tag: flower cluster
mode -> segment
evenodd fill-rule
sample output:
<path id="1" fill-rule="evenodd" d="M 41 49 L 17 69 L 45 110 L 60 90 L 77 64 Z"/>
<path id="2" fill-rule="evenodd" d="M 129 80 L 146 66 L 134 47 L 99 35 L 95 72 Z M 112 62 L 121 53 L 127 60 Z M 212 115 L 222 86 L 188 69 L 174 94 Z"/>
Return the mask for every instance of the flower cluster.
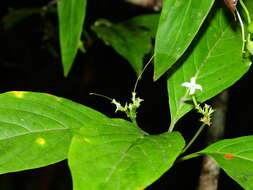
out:
<path id="1" fill-rule="evenodd" d="M 183 86 L 188 88 L 189 90 L 189 95 L 191 95 L 193 100 L 194 105 L 196 110 L 204 116 L 199 120 L 203 123 L 209 126 L 211 125 L 211 116 L 214 111 L 210 105 L 205 104 L 203 108 L 197 103 L 195 96 L 195 91 L 197 90 L 201 90 L 202 92 L 202 87 L 201 85 L 196 83 L 196 77 L 192 77 L 190 80 L 190 82 L 185 82 L 181 84 Z"/>
<path id="2" fill-rule="evenodd" d="M 115 105 L 116 107 L 115 113 L 116 112 L 118 111 L 125 112 L 127 116 L 128 117 L 132 120 L 135 120 L 137 115 L 137 110 L 140 105 L 140 103 L 144 100 L 138 97 L 136 97 L 136 93 L 134 91 L 132 94 L 132 103 L 126 103 L 125 106 L 123 106 L 118 102 L 114 99 L 113 98 L 111 103 Z"/>

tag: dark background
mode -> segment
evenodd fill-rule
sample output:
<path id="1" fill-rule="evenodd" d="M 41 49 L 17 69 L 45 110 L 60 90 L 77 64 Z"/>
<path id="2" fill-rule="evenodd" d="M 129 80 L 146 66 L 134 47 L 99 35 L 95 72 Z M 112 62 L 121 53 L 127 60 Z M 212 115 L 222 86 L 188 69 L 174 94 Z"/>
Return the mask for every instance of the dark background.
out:
<path id="1" fill-rule="evenodd" d="M 0 86 L 1 92 L 13 90 L 21 90 L 41 92 L 45 92 L 73 100 L 102 112 L 111 117 L 124 117 L 123 115 L 114 113 L 115 107 L 106 100 L 99 97 L 90 96 L 89 92 L 96 92 L 116 99 L 122 102 L 129 101 L 136 79 L 136 75 L 128 63 L 111 48 L 100 42 L 88 28 L 99 18 L 106 18 L 114 22 L 120 21 L 138 15 L 153 12 L 147 9 L 128 4 L 120 0 L 94 0 L 88 1 L 87 13 L 85 27 L 92 39 L 89 43 L 85 54 L 79 53 L 68 77 L 64 78 L 59 55 L 57 16 L 53 13 L 42 15 L 33 15 L 19 22 L 10 29 L 5 31 L 2 22 L 8 12 L 9 8 L 18 9 L 28 7 L 42 7 L 49 1 L 41 0 L 12 0 L 5 2 L 5 6 L 1 1 L 0 16 L 1 20 L 0 27 Z M 166 76 L 154 83 L 152 77 L 153 69 L 151 65 L 144 74 L 137 91 L 139 96 L 145 100 L 139 111 L 138 118 L 139 125 L 146 131 L 152 134 L 166 132 L 170 121 L 166 83 Z M 0 175 L 0 190 L 68 190 L 72 190 L 71 177 L 65 161 L 51 166 L 27 171 Z M 252 70 L 239 80 L 229 91 L 229 101 L 225 137 L 229 138 L 247 135 L 251 135 L 253 131 L 252 120 L 252 93 L 251 88 Z M 198 181 L 202 158 L 196 158 L 176 165 L 156 182 L 147 189 L 151 190 L 162 189 L 190 190 L 196 188 Z M 179 122 L 178 129 L 182 132 L 187 141 L 193 136 L 196 131 L 197 123 L 192 122 L 192 117 L 197 118 L 196 113 L 192 112 Z M 236 190 L 242 189 L 222 171 L 219 186 L 220 190 L 227 188 Z M 197 151 L 205 146 L 205 132 L 197 141 L 189 151 Z"/>

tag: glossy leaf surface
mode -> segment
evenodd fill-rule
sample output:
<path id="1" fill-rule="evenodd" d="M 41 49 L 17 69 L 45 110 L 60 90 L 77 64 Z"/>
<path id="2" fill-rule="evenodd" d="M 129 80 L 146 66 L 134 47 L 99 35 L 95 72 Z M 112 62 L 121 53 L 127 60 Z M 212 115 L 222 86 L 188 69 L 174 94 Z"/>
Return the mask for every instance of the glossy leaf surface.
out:
<path id="1" fill-rule="evenodd" d="M 206 31 L 202 32 L 199 37 L 193 44 L 194 46 L 190 48 L 187 55 L 182 59 L 183 61 L 173 68 L 168 79 L 168 83 L 169 101 L 172 121 L 171 125 L 174 125 L 179 118 L 180 118 L 186 113 L 193 108 L 187 88 L 180 85 L 184 82 L 189 82 L 192 77 L 196 77 L 198 84 L 202 85 L 204 91 L 196 91 L 197 101 L 202 102 L 216 95 L 236 82 L 250 67 L 250 62 L 243 62 L 241 49 L 242 45 L 240 29 L 236 30 L 232 25 L 235 20 L 229 20 L 223 9 L 218 8 L 213 17 L 209 18 L 210 22 L 206 23 L 207 27 Z"/>
<path id="2" fill-rule="evenodd" d="M 253 188 L 253 136 L 247 136 L 243 137 L 239 137 L 239 138 L 223 140 L 215 143 L 198 153 L 205 154 L 207 154 L 215 159 L 221 168 L 232 178 L 241 185 L 244 189 L 248 190 L 252 190 Z"/>
<path id="3" fill-rule="evenodd" d="M 83 29 L 83 25 L 86 11 L 86 6 L 87 0 L 58 0 L 57 3 L 59 22 L 60 45 L 61 52 L 61 56 L 64 73 L 65 76 L 67 76 L 70 70 L 73 63 L 79 47 L 79 43 Z"/>
<path id="4" fill-rule="evenodd" d="M 45 166 L 62 160 L 66 158 L 67 153 L 74 129 L 78 129 L 85 126 L 87 122 L 93 119 L 98 119 L 105 118 L 105 116 L 91 109 L 68 100 L 47 94 L 27 92 L 7 92 L 9 93 L 0 94 L 0 168 L 0 174 L 10 172 L 35 168 Z"/>
<path id="5" fill-rule="evenodd" d="M 163 7 L 159 23 L 156 39 L 155 48 L 155 52 L 154 79 L 156 80 L 169 69 L 186 50 L 197 33 L 209 12 L 214 2 L 214 0 L 165 0 L 163 3 Z"/>
<path id="6" fill-rule="evenodd" d="M 103 121 L 95 122 L 91 122 L 76 135 L 73 138 L 68 157 L 69 164 L 73 178 L 74 190 L 92 189 L 101 190 L 108 190 L 115 189 L 126 190 L 143 189 L 159 178 L 164 172 L 170 168 L 175 160 L 181 152 L 184 145 L 184 140 L 178 132 L 159 134 L 161 135 L 149 135 L 141 130 L 133 124 L 127 121 L 118 119 L 106 119 Z"/>

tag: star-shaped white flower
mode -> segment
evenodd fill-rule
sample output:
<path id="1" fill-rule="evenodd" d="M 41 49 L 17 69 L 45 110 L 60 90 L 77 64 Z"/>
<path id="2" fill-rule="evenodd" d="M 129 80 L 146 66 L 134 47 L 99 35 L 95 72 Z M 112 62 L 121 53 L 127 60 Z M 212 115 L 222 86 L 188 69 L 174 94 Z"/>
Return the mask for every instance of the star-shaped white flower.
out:
<path id="1" fill-rule="evenodd" d="M 196 90 L 199 89 L 197 90 L 202 90 L 202 86 L 198 84 L 196 84 L 196 77 L 192 77 L 190 81 L 191 82 L 185 82 L 181 84 L 183 86 L 189 88 L 190 91 L 189 92 L 190 95 L 194 95 Z"/>

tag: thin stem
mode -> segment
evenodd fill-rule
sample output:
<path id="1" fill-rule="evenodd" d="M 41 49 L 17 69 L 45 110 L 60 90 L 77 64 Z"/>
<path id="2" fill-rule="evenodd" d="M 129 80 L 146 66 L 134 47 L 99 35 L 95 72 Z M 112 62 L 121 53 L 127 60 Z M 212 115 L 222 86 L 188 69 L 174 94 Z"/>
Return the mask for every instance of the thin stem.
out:
<path id="1" fill-rule="evenodd" d="M 197 153 L 193 153 L 188 155 L 187 155 L 180 158 L 175 162 L 177 163 L 190 159 L 200 156 L 202 155 Z"/>
<path id="2" fill-rule="evenodd" d="M 196 99 L 195 95 L 192 95 L 192 98 L 195 108 L 198 108 L 199 106 Z"/>
<path id="3" fill-rule="evenodd" d="M 113 100 L 113 99 L 101 94 L 95 93 L 89 93 L 89 95 L 93 95 L 97 96 L 102 97 L 111 101 Z"/>
<path id="4" fill-rule="evenodd" d="M 169 127 L 168 132 L 172 132 L 174 128 L 175 124 L 175 122 L 171 121 L 171 123 Z"/>
<path id="5" fill-rule="evenodd" d="M 182 153 L 184 153 L 193 143 L 202 131 L 204 129 L 205 125 L 206 124 L 202 124 L 194 136 L 185 148 L 183 149 Z"/>
<path id="6" fill-rule="evenodd" d="M 248 23 L 249 25 L 251 23 L 251 19 L 249 13 L 249 12 L 243 1 L 244 0 L 239 0 L 240 3 L 242 7 L 246 14 Z"/>
<path id="7" fill-rule="evenodd" d="M 139 81 L 142 76 L 142 75 L 146 69 L 153 59 L 154 57 L 154 55 L 152 55 L 152 56 L 145 66 L 144 67 L 142 71 L 138 77 L 135 84 L 134 89 L 133 93 L 134 92 L 135 94 L 137 86 Z"/>
<path id="8" fill-rule="evenodd" d="M 242 51 L 244 54 L 245 50 L 244 52 L 245 47 L 245 44 L 246 40 L 245 39 L 245 35 L 244 26 L 240 15 L 238 11 L 237 10 L 236 8 L 236 13 L 238 17 L 240 23 L 242 34 L 242 42 L 243 40 Z"/>
<path id="9" fill-rule="evenodd" d="M 137 122 L 135 118 L 130 118 L 132 122 L 133 123 L 137 126 L 138 126 Z"/>

